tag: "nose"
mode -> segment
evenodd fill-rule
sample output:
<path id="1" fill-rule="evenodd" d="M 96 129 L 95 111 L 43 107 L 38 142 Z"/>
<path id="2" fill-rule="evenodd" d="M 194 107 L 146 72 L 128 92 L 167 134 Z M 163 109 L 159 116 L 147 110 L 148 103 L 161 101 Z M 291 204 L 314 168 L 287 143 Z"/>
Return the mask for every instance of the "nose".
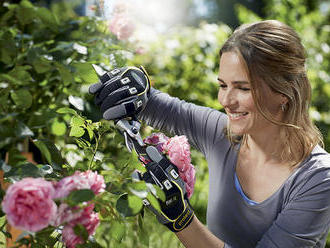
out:
<path id="1" fill-rule="evenodd" d="M 238 104 L 237 98 L 233 89 L 230 89 L 228 88 L 224 90 L 220 89 L 218 95 L 218 99 L 221 105 L 225 108 L 232 108 L 234 106 Z"/>

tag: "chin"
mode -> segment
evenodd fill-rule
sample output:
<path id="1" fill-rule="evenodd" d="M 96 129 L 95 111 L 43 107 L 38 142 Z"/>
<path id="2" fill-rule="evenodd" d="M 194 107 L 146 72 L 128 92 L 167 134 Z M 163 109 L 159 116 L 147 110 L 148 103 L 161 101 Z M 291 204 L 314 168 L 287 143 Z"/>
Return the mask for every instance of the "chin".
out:
<path id="1" fill-rule="evenodd" d="M 237 125 L 234 124 L 233 126 L 230 122 L 229 125 L 229 126 L 231 133 L 232 133 L 236 135 L 242 135 L 246 134 L 248 130 L 246 126 L 239 125 L 235 124 Z"/>
<path id="2" fill-rule="evenodd" d="M 235 135 L 241 136 L 247 133 L 245 130 L 234 128 L 230 128 L 230 132 Z"/>

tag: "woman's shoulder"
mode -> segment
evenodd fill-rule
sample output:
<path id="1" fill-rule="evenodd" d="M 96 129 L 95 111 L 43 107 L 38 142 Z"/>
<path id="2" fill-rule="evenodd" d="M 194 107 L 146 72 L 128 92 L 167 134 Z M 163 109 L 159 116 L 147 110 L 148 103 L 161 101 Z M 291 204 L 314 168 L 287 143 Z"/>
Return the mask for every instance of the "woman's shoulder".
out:
<path id="1" fill-rule="evenodd" d="M 330 154 L 324 149 L 320 146 L 319 145 L 315 146 L 310 155 L 307 159 L 305 163 L 310 166 L 307 166 L 307 169 L 311 171 L 316 170 L 322 169 L 323 170 L 330 170 Z"/>
<path id="2" fill-rule="evenodd" d="M 310 155 L 301 165 L 297 170 L 292 180 L 293 184 L 298 192 L 302 193 L 318 191 L 322 191 L 327 194 L 330 192 L 330 155 L 328 152 L 318 145 L 313 149 Z"/>

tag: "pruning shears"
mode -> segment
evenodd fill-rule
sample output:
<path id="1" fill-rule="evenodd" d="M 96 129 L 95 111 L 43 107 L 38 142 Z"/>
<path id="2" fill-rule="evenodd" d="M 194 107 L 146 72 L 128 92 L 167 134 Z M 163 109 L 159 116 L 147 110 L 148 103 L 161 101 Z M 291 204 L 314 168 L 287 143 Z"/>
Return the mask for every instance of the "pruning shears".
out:
<path id="1" fill-rule="evenodd" d="M 135 118 L 131 119 L 122 119 L 118 121 L 117 121 L 116 125 L 117 127 L 124 137 L 126 146 L 129 151 L 129 152 L 133 152 L 134 149 L 138 155 L 140 161 L 146 164 L 151 161 L 159 162 L 163 157 L 154 146 L 149 146 L 144 143 L 140 133 L 141 123 Z"/>

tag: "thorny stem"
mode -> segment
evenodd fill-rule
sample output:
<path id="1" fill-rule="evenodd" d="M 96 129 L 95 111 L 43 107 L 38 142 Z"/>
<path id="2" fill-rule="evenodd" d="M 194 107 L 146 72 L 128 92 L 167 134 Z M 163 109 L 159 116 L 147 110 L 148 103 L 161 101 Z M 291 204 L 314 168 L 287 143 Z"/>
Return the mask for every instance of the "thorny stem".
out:
<path id="1" fill-rule="evenodd" d="M 95 149 L 94 149 L 92 157 L 88 167 L 88 171 L 89 170 L 93 167 L 93 164 L 96 153 L 97 152 L 100 140 L 103 134 L 103 132 L 99 134 L 98 133 L 96 140 Z"/>

